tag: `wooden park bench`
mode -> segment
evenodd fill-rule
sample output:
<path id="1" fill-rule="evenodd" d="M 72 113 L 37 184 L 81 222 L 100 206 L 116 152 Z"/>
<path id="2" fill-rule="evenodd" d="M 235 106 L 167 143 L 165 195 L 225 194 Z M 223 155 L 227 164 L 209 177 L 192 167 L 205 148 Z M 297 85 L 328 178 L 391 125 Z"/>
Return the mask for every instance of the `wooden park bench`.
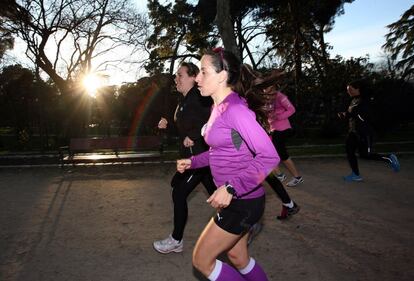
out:
<path id="1" fill-rule="evenodd" d="M 74 138 L 70 139 L 69 146 L 60 147 L 59 152 L 60 163 L 62 168 L 65 164 L 94 163 L 117 163 L 158 160 L 161 158 L 163 152 L 162 137 L 160 136 L 140 136 L 136 137 L 116 137 L 94 138 Z"/>

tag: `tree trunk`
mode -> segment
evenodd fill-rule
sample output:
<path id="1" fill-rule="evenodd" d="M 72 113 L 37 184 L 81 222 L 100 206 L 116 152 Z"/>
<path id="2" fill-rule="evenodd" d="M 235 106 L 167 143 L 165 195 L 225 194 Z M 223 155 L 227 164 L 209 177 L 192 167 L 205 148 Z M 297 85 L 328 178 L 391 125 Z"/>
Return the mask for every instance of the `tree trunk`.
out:
<path id="1" fill-rule="evenodd" d="M 230 51 L 234 53 L 237 57 L 241 58 L 241 55 L 238 49 L 235 35 L 234 30 L 233 22 L 231 18 L 230 9 L 230 1 L 226 0 L 217 0 L 217 12 L 215 21 L 218 27 L 219 32 L 225 49 Z"/>
<path id="2" fill-rule="evenodd" d="M 298 6 L 296 1 L 289 2 L 289 4 L 293 19 L 294 26 L 295 30 L 294 47 L 294 63 L 295 73 L 294 77 L 295 89 L 295 98 L 297 111 L 296 116 L 296 121 L 297 127 L 296 129 L 297 135 L 302 136 L 304 133 L 304 124 L 302 116 L 303 109 L 302 100 L 302 59 L 301 38 L 301 34 L 300 30 L 301 26 L 300 20 L 298 16 Z"/>

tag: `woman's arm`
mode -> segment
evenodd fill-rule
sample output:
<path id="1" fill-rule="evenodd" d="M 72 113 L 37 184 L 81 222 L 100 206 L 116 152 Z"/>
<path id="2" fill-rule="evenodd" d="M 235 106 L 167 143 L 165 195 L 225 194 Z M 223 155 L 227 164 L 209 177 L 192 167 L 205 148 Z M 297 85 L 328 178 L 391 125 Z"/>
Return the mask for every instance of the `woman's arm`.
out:
<path id="1" fill-rule="evenodd" d="M 279 102 L 282 107 L 283 107 L 284 111 L 281 113 L 275 114 L 275 119 L 278 120 L 282 120 L 287 119 L 295 113 L 295 108 L 291 102 L 289 101 L 288 97 L 280 93 L 278 93 L 280 99 Z"/>
<path id="2" fill-rule="evenodd" d="M 191 169 L 194 169 L 209 166 L 209 151 L 205 151 L 205 152 L 199 154 L 191 157 Z"/>
<path id="3" fill-rule="evenodd" d="M 238 174 L 227 180 L 236 190 L 238 196 L 247 193 L 261 184 L 274 167 L 278 165 L 280 159 L 273 145 L 264 129 L 259 124 L 256 120 L 254 113 L 245 106 L 237 105 L 228 110 L 228 118 L 229 123 L 239 134 L 254 156 L 252 160 L 244 170 L 240 170 Z"/>

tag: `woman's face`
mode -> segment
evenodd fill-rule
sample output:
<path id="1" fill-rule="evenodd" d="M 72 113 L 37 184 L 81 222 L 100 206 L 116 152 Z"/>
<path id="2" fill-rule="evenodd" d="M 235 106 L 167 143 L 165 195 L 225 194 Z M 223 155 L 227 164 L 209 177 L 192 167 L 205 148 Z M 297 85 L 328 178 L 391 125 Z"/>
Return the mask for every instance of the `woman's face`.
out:
<path id="1" fill-rule="evenodd" d="M 212 64 L 212 58 L 208 55 L 204 55 L 201 59 L 201 64 L 200 73 L 197 75 L 196 80 L 197 84 L 202 96 L 209 96 L 214 95 L 218 91 L 220 83 L 222 79 L 222 75 L 216 72 Z"/>
<path id="2" fill-rule="evenodd" d="M 195 84 L 195 77 L 191 76 L 189 76 L 187 72 L 188 70 L 186 66 L 181 66 L 177 71 L 177 72 L 175 76 L 175 80 L 177 91 L 183 94 L 186 94 Z"/>
<path id="3" fill-rule="evenodd" d="M 358 96 L 360 93 L 359 89 L 355 88 L 350 85 L 347 86 L 347 91 L 348 93 L 351 97 Z"/>

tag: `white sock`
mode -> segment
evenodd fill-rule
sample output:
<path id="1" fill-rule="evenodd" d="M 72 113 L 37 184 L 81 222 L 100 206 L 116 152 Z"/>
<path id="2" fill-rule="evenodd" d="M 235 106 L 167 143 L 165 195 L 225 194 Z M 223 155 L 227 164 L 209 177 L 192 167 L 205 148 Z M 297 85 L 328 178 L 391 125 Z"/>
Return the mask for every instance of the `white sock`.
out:
<path id="1" fill-rule="evenodd" d="M 208 277 L 209 280 L 211 281 L 215 281 L 219 277 L 222 267 L 222 262 L 220 260 L 216 260 L 215 266 L 213 270 L 209 276 Z"/>
<path id="2" fill-rule="evenodd" d="M 239 270 L 239 271 L 242 275 L 246 275 L 247 274 L 254 268 L 255 264 L 255 261 L 251 256 L 249 262 L 245 268 Z"/>
<path id="3" fill-rule="evenodd" d="M 284 206 L 289 208 L 293 208 L 294 207 L 294 203 L 291 199 L 290 203 L 283 203 Z"/>

